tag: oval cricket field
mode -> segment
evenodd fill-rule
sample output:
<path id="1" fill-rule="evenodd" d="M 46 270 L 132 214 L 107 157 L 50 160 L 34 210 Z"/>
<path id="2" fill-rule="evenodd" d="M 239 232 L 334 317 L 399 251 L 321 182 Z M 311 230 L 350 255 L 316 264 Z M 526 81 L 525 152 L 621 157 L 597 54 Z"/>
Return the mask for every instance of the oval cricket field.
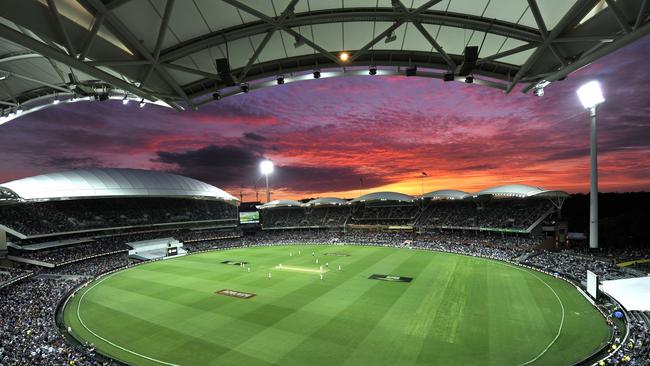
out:
<path id="1" fill-rule="evenodd" d="M 542 273 L 498 261 L 441 252 L 365 246 L 329 245 L 292 245 L 242 248 L 204 253 L 140 265 L 102 277 L 77 292 L 64 308 L 65 324 L 79 341 L 92 343 L 104 354 L 133 365 L 433 365 L 569 365 L 587 357 L 604 345 L 609 338 L 609 330 L 601 314 L 570 284 Z"/>

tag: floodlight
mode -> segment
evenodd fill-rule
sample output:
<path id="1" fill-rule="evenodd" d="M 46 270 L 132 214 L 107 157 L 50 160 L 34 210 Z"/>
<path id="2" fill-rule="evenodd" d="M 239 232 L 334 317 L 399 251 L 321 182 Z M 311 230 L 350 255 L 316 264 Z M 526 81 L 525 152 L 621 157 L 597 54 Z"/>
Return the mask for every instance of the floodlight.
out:
<path id="1" fill-rule="evenodd" d="M 585 109 L 591 109 L 604 102 L 605 101 L 600 85 L 599 81 L 592 81 L 587 83 L 580 87 L 577 91 L 579 98 Z"/>
<path id="2" fill-rule="evenodd" d="M 281 85 L 284 84 L 284 76 L 280 76 L 276 79 L 277 85 Z"/>
<path id="3" fill-rule="evenodd" d="M 16 113 L 17 115 L 21 115 L 23 112 L 23 110 L 22 106 L 18 105 L 17 110 L 16 108 Z"/>
<path id="4" fill-rule="evenodd" d="M 262 174 L 267 175 L 267 176 L 272 173 L 274 169 L 274 165 L 272 161 L 268 160 L 265 160 L 260 163 L 260 167 Z"/>
<path id="5" fill-rule="evenodd" d="M 146 104 L 144 100 L 145 99 L 142 99 L 139 104 L 140 109 L 141 108 L 144 108 Z"/>
<path id="6" fill-rule="evenodd" d="M 216 92 L 212 94 L 213 101 L 214 100 L 220 100 L 221 98 L 221 94 L 218 92 Z"/>
<path id="7" fill-rule="evenodd" d="M 377 70 L 376 66 L 370 66 L 369 71 L 369 75 L 376 75 L 377 71 Z"/>
<path id="8" fill-rule="evenodd" d="M 465 83 L 471 84 L 474 83 L 474 77 L 471 75 L 467 75 L 465 79 Z"/>
<path id="9" fill-rule="evenodd" d="M 320 71 L 314 71 L 313 74 L 314 79 L 319 79 L 321 75 Z"/>
<path id="10" fill-rule="evenodd" d="M 55 95 L 53 100 L 52 103 L 52 104 L 57 105 L 55 104 L 59 104 L 60 101 L 59 100 L 57 96 Z"/>
<path id="11" fill-rule="evenodd" d="M 349 57 L 350 56 L 348 52 L 347 52 L 344 51 L 339 54 L 339 59 L 344 62 L 348 61 Z"/>
<path id="12" fill-rule="evenodd" d="M 123 105 L 127 105 L 129 102 L 129 100 L 127 96 L 125 95 L 123 99 L 122 98 L 122 103 Z"/>
<path id="13" fill-rule="evenodd" d="M 249 90 L 249 85 L 246 83 L 242 83 L 240 86 L 242 92 L 247 93 L 248 93 L 250 89 Z"/>

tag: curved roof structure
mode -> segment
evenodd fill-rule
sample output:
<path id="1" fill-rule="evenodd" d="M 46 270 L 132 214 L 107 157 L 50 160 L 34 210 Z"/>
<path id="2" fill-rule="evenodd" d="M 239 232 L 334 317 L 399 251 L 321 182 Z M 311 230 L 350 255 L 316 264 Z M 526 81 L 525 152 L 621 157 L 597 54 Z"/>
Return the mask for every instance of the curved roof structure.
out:
<path id="1" fill-rule="evenodd" d="M 312 200 L 311 200 L 304 204 L 306 206 L 312 206 L 343 205 L 347 205 L 349 202 L 345 200 L 333 197 L 324 197 Z"/>
<path id="2" fill-rule="evenodd" d="M 312 71 L 322 70 L 321 77 L 369 74 L 369 66 L 376 68 L 376 75 L 412 75 L 460 81 L 472 74 L 475 83 L 510 91 L 518 83 L 527 83 L 525 91 L 559 79 L 605 55 L 650 33 L 647 0 L 575 0 L 344 0 L 338 1 L 292 0 L 258 1 L 252 0 L 177 1 L 93 0 L 23 0 L 0 2 L 0 102 L 4 107 L 4 122 L 34 108 L 52 104 L 55 99 L 87 98 L 100 100 L 121 95 L 133 99 L 160 102 L 180 110 L 187 106 L 195 107 L 219 98 L 240 93 L 242 82 L 250 90 L 275 84 L 280 75 L 286 83 L 313 78 Z M 338 55 L 345 51 L 349 57 L 345 60 Z"/>
<path id="3" fill-rule="evenodd" d="M 567 197 L 568 193 L 562 191 L 552 190 L 544 190 L 543 188 L 519 184 L 515 184 L 511 185 L 503 185 L 490 188 L 477 192 L 474 196 L 479 196 L 490 195 L 498 197 L 518 197 L 522 198 L 531 197 Z"/>
<path id="4" fill-rule="evenodd" d="M 449 199 L 453 200 L 458 199 L 463 199 L 471 196 L 468 192 L 457 190 L 436 190 L 423 195 L 422 198 L 426 198 L 434 200 L 440 200 Z"/>
<path id="5" fill-rule="evenodd" d="M 291 200 L 274 200 L 266 203 L 258 207 L 260 209 L 284 208 L 291 207 L 302 207 L 303 204 L 299 201 Z"/>
<path id="6" fill-rule="evenodd" d="M 1 184 L 0 188 L 8 189 L 24 200 L 36 200 L 82 198 L 113 197 L 196 197 L 221 200 L 233 203 L 238 201 L 235 197 L 220 189 L 211 185 L 191 178 L 163 172 L 133 169 L 112 169 L 97 169 L 77 170 L 46 174 L 21 179 Z"/>
<path id="7" fill-rule="evenodd" d="M 350 203 L 375 202 L 379 201 L 400 202 L 413 202 L 415 199 L 415 197 L 408 195 L 396 192 L 375 192 L 363 195 L 352 200 Z"/>

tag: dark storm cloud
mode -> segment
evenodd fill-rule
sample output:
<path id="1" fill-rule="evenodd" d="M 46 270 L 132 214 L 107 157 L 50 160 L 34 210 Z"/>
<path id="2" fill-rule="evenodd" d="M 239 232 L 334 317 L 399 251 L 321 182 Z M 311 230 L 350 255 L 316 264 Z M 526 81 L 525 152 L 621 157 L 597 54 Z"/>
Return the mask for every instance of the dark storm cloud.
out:
<path id="1" fill-rule="evenodd" d="M 171 165 L 176 173 L 202 180 L 223 188 L 228 188 L 261 186 L 258 162 L 264 159 L 263 155 L 244 146 L 229 145 L 225 146 L 209 145 L 198 149 L 182 152 L 174 152 L 158 151 L 154 162 Z M 319 166 L 319 167 L 281 165 L 276 167 L 272 177 L 272 187 L 285 189 L 296 192 L 303 192 L 316 193 L 334 190 L 351 190 L 358 189 L 360 184 L 364 187 L 374 187 L 387 183 L 387 180 L 373 173 L 362 173 L 352 168 Z"/>
<path id="2" fill-rule="evenodd" d="M 243 137 L 246 139 L 256 141 L 266 141 L 267 139 L 263 136 L 253 132 L 247 132 L 243 134 Z"/>

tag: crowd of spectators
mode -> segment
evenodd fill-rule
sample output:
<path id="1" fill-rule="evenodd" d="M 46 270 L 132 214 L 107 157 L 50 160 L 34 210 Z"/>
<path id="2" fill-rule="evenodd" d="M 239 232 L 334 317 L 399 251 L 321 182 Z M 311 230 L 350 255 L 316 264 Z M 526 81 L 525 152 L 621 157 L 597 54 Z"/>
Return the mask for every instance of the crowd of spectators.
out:
<path id="1" fill-rule="evenodd" d="M 0 206 L 0 223 L 25 235 L 35 235 L 115 227 L 148 225 L 165 223 L 212 220 L 239 220 L 236 206 L 221 201 L 172 198 L 108 198 L 106 199 L 89 199 L 20 203 Z"/>
<path id="2" fill-rule="evenodd" d="M 357 225 L 412 226 L 426 228 L 485 228 L 525 230 L 542 218 L 551 210 L 552 205 L 549 201 L 540 199 L 505 199 L 482 202 L 478 201 L 452 200 L 421 202 L 394 204 L 362 204 L 347 206 L 292 207 L 260 210 L 260 220 L 264 228 L 327 227 L 341 227 L 346 224 Z"/>
<path id="3" fill-rule="evenodd" d="M 613 327 L 613 337 L 608 346 L 608 351 L 611 355 L 606 359 L 599 362 L 598 366 L 621 365 L 633 365 L 637 366 L 650 365 L 650 312 L 630 311 L 628 314 L 627 330 L 628 334 L 625 339 L 625 329 L 620 328 L 612 322 L 611 315 L 607 320 Z M 620 309 L 615 305 L 611 305 L 608 312 L 611 313 Z"/>
<path id="4" fill-rule="evenodd" d="M 453 200 L 439 201 L 431 201 L 424 209 L 414 225 L 421 227 L 456 227 L 518 229 L 525 230 L 538 220 L 551 209 L 552 205 L 548 200 L 532 199 L 523 200 L 516 199 L 512 200 L 498 200 L 487 202 L 457 201 Z"/>
<path id="5" fill-rule="evenodd" d="M 585 256 L 580 256 L 563 252 L 549 252 L 547 251 L 527 258 L 524 263 L 553 273 L 557 273 L 570 278 L 580 283 L 586 281 L 586 274 L 588 270 L 600 275 L 604 279 L 613 279 L 622 278 L 626 276 L 625 272 L 608 261 L 603 261 L 593 257 Z"/>
<path id="6" fill-rule="evenodd" d="M 366 225 L 408 225 L 413 223 L 420 210 L 420 206 L 414 203 L 414 204 L 387 205 L 371 204 L 357 206 L 352 210 L 351 223 Z"/>
<path id="7" fill-rule="evenodd" d="M 0 288 L 7 284 L 8 284 L 20 278 L 31 274 L 31 272 L 23 269 L 11 267 L 0 267 Z"/>

